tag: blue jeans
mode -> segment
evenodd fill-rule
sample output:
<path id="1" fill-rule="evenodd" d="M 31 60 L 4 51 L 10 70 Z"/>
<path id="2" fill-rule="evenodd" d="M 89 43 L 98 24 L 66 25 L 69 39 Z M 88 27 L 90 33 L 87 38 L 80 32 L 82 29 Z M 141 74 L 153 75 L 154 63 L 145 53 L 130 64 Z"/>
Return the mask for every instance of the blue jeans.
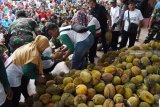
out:
<path id="1" fill-rule="evenodd" d="M 75 49 L 73 54 L 72 63 L 72 67 L 70 68 L 79 70 L 83 69 L 84 64 L 85 54 L 86 56 L 89 50 L 92 46 L 94 42 L 94 38 L 92 34 L 91 34 L 83 41 L 79 42 L 75 44 Z"/>

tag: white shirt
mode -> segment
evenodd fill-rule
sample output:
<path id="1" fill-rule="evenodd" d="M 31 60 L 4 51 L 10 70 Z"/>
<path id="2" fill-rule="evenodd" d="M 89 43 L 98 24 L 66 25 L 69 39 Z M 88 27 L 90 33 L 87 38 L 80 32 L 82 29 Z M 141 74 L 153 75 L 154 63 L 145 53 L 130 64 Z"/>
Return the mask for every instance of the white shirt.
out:
<path id="1" fill-rule="evenodd" d="M 16 64 L 11 63 L 12 61 L 12 56 L 11 56 L 6 60 L 5 65 L 6 68 L 7 66 L 6 70 L 9 83 L 11 87 L 19 87 L 21 84 L 21 79 L 23 74 L 22 69 L 23 68 L 15 65 Z"/>
<path id="2" fill-rule="evenodd" d="M 47 69 L 52 67 L 54 63 L 53 61 L 49 59 L 50 60 L 44 60 L 42 61 L 43 69 Z M 45 50 L 43 53 L 43 55 L 51 55 L 52 53 L 52 49 L 53 48 L 49 47 L 46 49 Z"/>
<path id="3" fill-rule="evenodd" d="M 133 10 L 135 11 L 129 11 L 130 21 L 132 23 L 134 23 L 138 25 L 141 20 L 143 20 L 143 17 L 141 11 L 137 9 Z M 128 31 L 129 24 L 128 17 L 128 10 L 126 10 L 124 14 L 124 16 L 123 20 L 125 21 L 124 28 L 125 31 Z"/>
<path id="4" fill-rule="evenodd" d="M 6 99 L 6 95 L 4 89 L 4 88 L 1 82 L 0 83 L 0 106 L 4 104 Z"/>
<path id="5" fill-rule="evenodd" d="M 96 34 L 100 33 L 101 31 L 101 29 L 99 21 L 98 21 L 94 16 L 88 24 L 88 27 L 94 25 L 95 25 L 96 29 Z"/>
<path id="6" fill-rule="evenodd" d="M 120 14 L 121 10 L 119 6 L 115 6 L 117 7 L 111 7 L 110 13 L 112 25 L 113 27 L 113 24 L 118 22 L 120 18 Z M 120 24 L 117 24 L 117 25 L 114 30 L 115 31 L 119 31 L 120 29 Z"/>
<path id="7" fill-rule="evenodd" d="M 83 41 L 92 33 L 89 31 L 82 33 L 77 33 L 77 32 L 73 30 L 63 31 L 63 30 L 67 29 L 71 29 L 71 26 L 67 26 L 65 27 L 61 27 L 60 30 L 60 35 L 66 35 L 64 34 L 68 35 L 68 36 L 75 45 L 77 43 Z M 61 33 L 61 31 L 62 31 L 62 32 Z"/>

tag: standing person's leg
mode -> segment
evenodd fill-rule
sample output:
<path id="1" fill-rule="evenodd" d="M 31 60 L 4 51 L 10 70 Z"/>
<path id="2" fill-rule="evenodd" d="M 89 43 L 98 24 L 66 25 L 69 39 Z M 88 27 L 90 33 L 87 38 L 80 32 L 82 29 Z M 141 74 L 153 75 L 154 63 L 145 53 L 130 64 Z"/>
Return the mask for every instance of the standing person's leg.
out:
<path id="1" fill-rule="evenodd" d="M 28 77 L 22 76 L 21 82 L 21 86 L 19 87 L 21 87 L 21 91 L 23 95 L 25 98 L 25 99 L 29 98 L 28 90 L 27 87 L 29 83 L 30 79 Z"/>
<path id="2" fill-rule="evenodd" d="M 90 63 L 94 63 L 94 57 L 96 56 L 97 48 L 98 38 L 95 38 L 93 46 L 90 48 L 89 53 L 89 59 Z"/>
<path id="3" fill-rule="evenodd" d="M 112 34 L 112 39 L 111 46 L 113 50 L 117 50 L 118 40 L 120 33 L 119 31 L 113 31 Z"/>
<path id="4" fill-rule="evenodd" d="M 102 31 L 101 34 L 101 40 L 103 48 L 103 52 L 106 53 L 108 51 L 109 47 L 109 46 L 106 41 L 106 36 L 105 38 L 106 31 Z"/>
<path id="5" fill-rule="evenodd" d="M 83 41 L 79 42 L 76 44 L 72 60 L 72 65 L 71 69 L 76 69 L 80 70 L 83 69 L 84 61 L 85 56 L 93 44 L 94 43 L 94 39 L 93 35 L 89 35 L 88 38 Z"/>
<path id="6" fill-rule="evenodd" d="M 124 31 L 122 35 L 122 38 L 120 44 L 120 49 L 126 47 L 128 39 L 129 34 L 127 33 L 129 32 Z"/>
<path id="7" fill-rule="evenodd" d="M 11 107 L 19 107 L 19 103 L 21 94 L 21 87 L 20 86 L 18 87 L 11 87 L 11 88 L 13 92 L 13 98 L 11 103 Z"/>
<path id="8" fill-rule="evenodd" d="M 137 33 L 136 29 L 134 32 L 130 32 L 129 35 L 129 46 L 127 47 L 131 47 L 134 46 L 136 39 Z"/>
<path id="9" fill-rule="evenodd" d="M 154 27 L 152 27 L 149 31 L 148 35 L 145 40 L 144 43 L 149 43 L 152 39 L 153 41 L 153 38 L 157 32 L 157 29 Z"/>

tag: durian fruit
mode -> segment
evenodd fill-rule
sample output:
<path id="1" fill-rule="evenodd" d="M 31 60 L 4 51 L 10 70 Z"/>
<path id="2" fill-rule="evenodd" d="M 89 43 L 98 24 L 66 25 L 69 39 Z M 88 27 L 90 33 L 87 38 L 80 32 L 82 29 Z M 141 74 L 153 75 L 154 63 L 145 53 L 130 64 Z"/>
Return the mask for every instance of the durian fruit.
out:
<path id="1" fill-rule="evenodd" d="M 64 103 L 63 105 L 62 101 L 56 101 L 58 102 L 54 103 L 54 107 L 64 107 Z"/>
<path id="2" fill-rule="evenodd" d="M 80 74 L 80 76 L 81 80 L 85 83 L 89 83 L 90 82 L 92 78 L 90 73 L 85 71 L 82 71 Z"/>
<path id="3" fill-rule="evenodd" d="M 105 83 L 103 81 L 94 86 L 94 88 L 96 91 L 97 92 L 103 92 L 105 87 Z"/>
<path id="4" fill-rule="evenodd" d="M 130 82 L 127 83 L 123 86 L 126 88 L 130 88 L 132 91 L 133 93 L 136 89 L 136 85 L 134 83 Z"/>
<path id="5" fill-rule="evenodd" d="M 74 83 L 68 83 L 64 88 L 64 92 L 67 93 L 74 93 L 76 91 L 76 87 Z"/>
<path id="6" fill-rule="evenodd" d="M 145 102 L 141 102 L 139 105 L 139 107 L 151 107 L 151 105 Z"/>
<path id="7" fill-rule="evenodd" d="M 54 103 L 61 100 L 61 96 L 59 95 L 53 95 L 51 99 L 52 103 Z"/>
<path id="8" fill-rule="evenodd" d="M 117 85 L 116 87 L 115 85 L 116 93 L 120 94 L 124 94 L 125 90 L 124 86 L 122 85 Z"/>
<path id="9" fill-rule="evenodd" d="M 150 92 L 154 95 L 155 94 L 160 94 L 160 84 L 156 83 L 151 87 L 151 88 Z"/>
<path id="10" fill-rule="evenodd" d="M 141 74 L 141 69 L 139 67 L 135 66 L 134 65 L 131 69 L 132 75 L 135 76 Z"/>
<path id="11" fill-rule="evenodd" d="M 148 57 L 142 57 L 141 60 L 142 65 L 146 67 L 147 66 L 151 64 L 151 63 Z"/>
<path id="12" fill-rule="evenodd" d="M 54 107 L 54 103 L 50 103 L 46 105 L 44 106 L 46 107 Z"/>
<path id="13" fill-rule="evenodd" d="M 55 58 L 53 59 L 61 59 L 63 57 L 63 53 L 61 52 L 55 52 L 53 57 Z"/>
<path id="14" fill-rule="evenodd" d="M 159 104 L 160 95 L 156 94 L 154 95 L 155 103 L 155 104 Z"/>
<path id="15" fill-rule="evenodd" d="M 113 84 L 116 85 L 120 85 L 121 83 L 121 78 L 118 76 L 114 76 L 114 77 L 112 81 Z"/>
<path id="16" fill-rule="evenodd" d="M 114 106 L 117 107 L 125 107 L 125 104 L 123 103 L 118 103 Z"/>
<path id="17" fill-rule="evenodd" d="M 133 56 L 129 55 L 126 57 L 126 62 L 128 63 L 132 63 L 132 62 L 134 58 Z"/>
<path id="18" fill-rule="evenodd" d="M 127 104 L 130 106 L 128 107 L 138 107 L 139 103 L 139 100 L 135 97 L 131 97 L 127 100 Z"/>
<path id="19" fill-rule="evenodd" d="M 134 58 L 132 63 L 133 63 L 134 66 L 138 66 L 139 68 L 140 64 L 140 61 L 141 63 L 140 59 L 136 58 Z"/>
<path id="20" fill-rule="evenodd" d="M 143 81 L 143 76 L 142 75 L 138 75 L 134 77 L 132 77 L 130 81 L 135 84 L 138 85 L 142 83 Z"/>
<path id="21" fill-rule="evenodd" d="M 131 63 L 127 63 L 126 68 L 127 69 L 131 69 L 133 66 L 133 64 Z"/>
<path id="22" fill-rule="evenodd" d="M 107 84 L 104 89 L 104 96 L 107 98 L 113 98 L 116 92 L 115 91 L 115 86 L 114 88 L 113 84 Z"/>
<path id="23" fill-rule="evenodd" d="M 48 104 L 50 102 L 51 96 L 50 94 L 46 93 L 47 94 L 42 94 L 39 99 L 43 104 Z"/>
<path id="24" fill-rule="evenodd" d="M 74 105 L 74 96 L 72 94 L 68 93 L 63 93 L 61 97 L 61 99 L 62 103 L 66 106 L 69 106 Z"/>
<path id="25" fill-rule="evenodd" d="M 54 85 L 50 85 L 46 90 L 46 92 L 52 95 L 56 95 L 60 93 L 61 93 L 61 91 L 60 87 L 57 86 L 59 85 L 52 84 Z"/>
<path id="26" fill-rule="evenodd" d="M 86 107 L 88 106 L 84 103 L 81 103 L 80 105 L 79 103 L 77 107 Z"/>
<path id="27" fill-rule="evenodd" d="M 87 96 L 88 100 L 91 100 L 94 96 L 96 93 L 95 89 L 91 88 L 89 88 L 87 92 Z"/>
<path id="28" fill-rule="evenodd" d="M 142 84 L 137 88 L 139 89 L 148 91 L 148 87 L 144 84 Z"/>
<path id="29" fill-rule="evenodd" d="M 116 94 L 113 99 L 115 101 L 113 102 L 117 104 L 118 103 L 123 103 L 124 97 L 120 94 Z"/>
<path id="30" fill-rule="evenodd" d="M 154 70 L 153 66 L 149 65 L 146 67 L 147 74 L 151 74 L 155 71 Z"/>
<path id="31" fill-rule="evenodd" d="M 37 84 L 36 89 L 37 94 L 41 95 L 45 93 L 46 92 L 46 88 L 48 88 L 44 85 L 38 85 Z"/>
<path id="32" fill-rule="evenodd" d="M 33 103 L 33 107 L 43 107 L 43 103 L 39 101 L 37 101 Z"/>
<path id="33" fill-rule="evenodd" d="M 46 82 L 46 86 L 48 87 L 53 84 L 55 84 L 55 81 L 54 80 L 50 80 Z"/>
<path id="34" fill-rule="evenodd" d="M 141 75 L 144 77 L 146 77 L 148 74 L 146 70 L 147 69 L 142 69 L 141 71 Z"/>
<path id="35" fill-rule="evenodd" d="M 152 51 L 147 51 L 149 52 L 145 52 L 145 57 L 151 58 L 153 55 Z"/>
<path id="36" fill-rule="evenodd" d="M 112 65 L 104 68 L 104 72 L 113 74 L 114 75 L 115 74 L 117 70 L 115 66 Z"/>
<path id="37" fill-rule="evenodd" d="M 159 107 L 159 105 L 157 104 L 152 104 L 152 107 Z"/>
<path id="38" fill-rule="evenodd" d="M 74 101 L 74 105 L 76 106 L 81 103 L 86 103 L 87 99 L 88 98 L 84 95 L 83 94 L 75 96 Z"/>
<path id="39" fill-rule="evenodd" d="M 73 81 L 74 80 L 70 77 L 66 77 L 63 79 L 63 83 L 65 87 L 68 83 L 72 83 Z"/>
<path id="40" fill-rule="evenodd" d="M 140 99 L 150 104 L 153 104 L 155 100 L 153 95 L 149 92 L 145 90 L 141 91 L 140 95 Z"/>
<path id="41" fill-rule="evenodd" d="M 87 93 L 87 86 L 83 84 L 81 84 L 77 86 L 76 89 L 76 93 L 77 95 L 82 94 L 86 95 Z"/>
<path id="42" fill-rule="evenodd" d="M 101 78 L 101 73 L 97 70 L 93 70 L 91 71 L 92 79 L 92 84 L 94 85 L 98 84 Z"/>
<path id="43" fill-rule="evenodd" d="M 57 75 L 54 79 L 55 83 L 58 84 L 62 84 L 63 82 L 64 77 L 63 77 L 59 75 Z"/>
<path id="44" fill-rule="evenodd" d="M 76 86 L 83 83 L 83 82 L 80 77 L 76 77 L 73 81 L 73 82 Z"/>
<path id="45" fill-rule="evenodd" d="M 157 55 L 153 55 L 150 60 L 154 63 L 155 62 L 159 62 L 160 60 L 160 59 Z"/>
<path id="46" fill-rule="evenodd" d="M 96 105 L 93 107 L 104 107 L 101 105 Z"/>
<path id="47" fill-rule="evenodd" d="M 124 72 L 123 69 L 119 68 L 117 68 L 117 72 L 116 72 L 115 76 L 117 76 L 121 77 L 122 76 Z"/>
<path id="48" fill-rule="evenodd" d="M 114 76 L 110 73 L 103 73 L 102 76 L 102 80 L 106 83 L 108 83 L 112 81 L 113 77 Z"/>
<path id="49" fill-rule="evenodd" d="M 155 83 L 160 83 L 160 75 L 156 74 L 150 74 L 148 77 L 149 81 Z"/>
<path id="50" fill-rule="evenodd" d="M 103 104 L 105 101 L 105 97 L 104 96 L 100 94 L 95 94 L 97 95 L 94 95 L 93 99 L 92 99 L 95 105 L 103 105 Z"/>
<path id="51" fill-rule="evenodd" d="M 130 98 L 133 94 L 132 89 L 128 88 L 125 88 L 124 96 L 126 99 Z"/>
<path id="52" fill-rule="evenodd" d="M 88 101 L 87 104 L 88 107 L 94 107 L 95 105 L 93 101 Z"/>
<path id="53" fill-rule="evenodd" d="M 114 103 L 112 99 L 106 99 L 103 105 L 103 107 L 114 107 Z"/>
<path id="54" fill-rule="evenodd" d="M 123 74 L 121 77 L 122 84 L 124 84 L 128 82 L 130 78 L 129 77 L 127 74 Z"/>
<path id="55" fill-rule="evenodd" d="M 130 76 L 131 78 L 132 73 L 130 69 L 126 70 L 124 70 L 123 74 L 127 74 L 129 78 Z"/>

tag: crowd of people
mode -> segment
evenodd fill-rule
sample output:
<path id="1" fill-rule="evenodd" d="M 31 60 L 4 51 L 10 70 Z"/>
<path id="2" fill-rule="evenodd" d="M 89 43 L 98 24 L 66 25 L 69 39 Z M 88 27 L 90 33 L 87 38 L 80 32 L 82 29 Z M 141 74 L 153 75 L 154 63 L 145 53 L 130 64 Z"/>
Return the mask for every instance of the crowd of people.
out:
<path id="1" fill-rule="evenodd" d="M 81 70 L 85 68 L 86 62 L 93 64 L 95 63 L 94 59 L 96 55 L 97 49 L 97 45 L 100 41 L 102 44 L 102 49 L 105 54 L 110 50 L 116 51 L 122 48 L 127 47 L 132 47 L 139 38 L 137 34 L 138 29 L 141 29 L 143 20 L 145 15 L 141 8 L 137 8 L 138 6 L 136 0 L 121 0 L 120 4 L 115 0 L 99 0 L 98 2 L 95 0 L 74 0 L 70 1 L 60 0 L 55 1 L 55 0 L 46 1 L 46 0 L 39 1 L 31 0 L 32 1 L 16 2 L 18 1 L 11 2 L 7 2 L 1 3 L 0 8 L 0 74 L 0 107 L 19 107 L 20 96 L 21 92 L 25 98 L 25 101 L 29 100 L 31 96 L 29 96 L 27 88 L 30 79 L 35 79 L 37 83 L 43 84 L 46 80 L 45 75 L 52 71 L 56 65 L 58 63 L 67 59 L 69 55 L 73 54 L 73 57 L 71 59 L 71 65 L 70 69 L 74 69 Z M 160 40 L 160 1 L 157 1 L 155 8 L 152 9 L 151 19 L 149 25 L 149 32 L 147 37 L 143 43 L 147 43 L 154 39 L 155 40 Z M 62 58 L 58 59 L 55 59 L 55 49 L 62 53 Z M 106 41 L 107 32 L 112 32 L 112 37 L 110 45 L 107 40 Z M 129 46 L 127 43 L 129 40 Z"/>

